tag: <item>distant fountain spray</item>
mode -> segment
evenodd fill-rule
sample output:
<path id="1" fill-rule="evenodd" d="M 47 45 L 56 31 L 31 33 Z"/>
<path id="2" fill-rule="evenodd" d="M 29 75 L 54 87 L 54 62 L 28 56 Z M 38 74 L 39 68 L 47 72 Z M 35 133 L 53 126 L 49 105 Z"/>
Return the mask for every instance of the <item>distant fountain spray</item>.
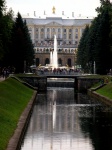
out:
<path id="1" fill-rule="evenodd" d="M 54 51 L 51 51 L 50 54 L 50 65 L 54 68 L 58 68 L 58 62 L 57 49 L 57 42 L 56 35 L 54 35 Z"/>

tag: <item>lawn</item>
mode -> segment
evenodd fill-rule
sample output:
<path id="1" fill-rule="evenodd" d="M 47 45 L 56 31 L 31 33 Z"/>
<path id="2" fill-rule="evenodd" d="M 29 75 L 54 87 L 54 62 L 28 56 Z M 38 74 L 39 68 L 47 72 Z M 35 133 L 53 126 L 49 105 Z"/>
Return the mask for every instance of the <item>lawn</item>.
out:
<path id="1" fill-rule="evenodd" d="M 10 138 L 13 134 L 15 129 L 16 129 L 18 121 L 20 117 L 20 116 L 24 110 L 31 98 L 33 94 L 33 90 L 27 87 L 21 83 L 14 79 L 10 78 L 9 78 L 4 81 L 0 82 L 0 150 L 5 150 L 7 146 L 8 142 Z"/>
<path id="2" fill-rule="evenodd" d="M 98 93 L 102 95 L 111 99 L 112 99 L 112 82 L 109 82 L 108 84 L 97 90 L 95 91 Z"/>

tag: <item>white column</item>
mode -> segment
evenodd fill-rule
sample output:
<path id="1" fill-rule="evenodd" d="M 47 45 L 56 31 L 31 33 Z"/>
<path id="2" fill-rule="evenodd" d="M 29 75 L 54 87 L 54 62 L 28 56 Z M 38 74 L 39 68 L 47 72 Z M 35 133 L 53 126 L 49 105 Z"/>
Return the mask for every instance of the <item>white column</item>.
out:
<path id="1" fill-rule="evenodd" d="M 38 28 L 38 32 L 39 42 L 40 44 L 40 28 Z"/>
<path id="2" fill-rule="evenodd" d="M 47 38 L 47 28 L 45 26 L 45 32 L 44 39 Z"/>
<path id="3" fill-rule="evenodd" d="M 51 28 L 49 28 L 50 32 L 50 39 L 51 37 Z"/>
<path id="4" fill-rule="evenodd" d="M 72 36 L 73 44 L 75 44 L 75 29 L 73 27 L 73 32 L 72 33 L 73 35 Z"/>

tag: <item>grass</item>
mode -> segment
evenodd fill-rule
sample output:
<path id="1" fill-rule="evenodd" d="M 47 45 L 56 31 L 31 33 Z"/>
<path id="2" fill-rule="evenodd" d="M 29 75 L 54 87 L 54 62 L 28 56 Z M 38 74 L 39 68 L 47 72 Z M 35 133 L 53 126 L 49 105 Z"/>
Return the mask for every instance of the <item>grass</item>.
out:
<path id="1" fill-rule="evenodd" d="M 96 92 L 108 98 L 112 99 L 112 76 L 105 75 L 101 76 L 100 75 L 96 75 L 97 78 L 101 77 L 99 78 L 104 81 L 103 82 L 104 83 L 106 83 L 106 85 L 102 87 L 95 91 Z M 94 89 L 100 86 L 101 85 L 102 85 L 102 81 L 99 81 L 99 82 L 92 86 L 91 89 Z"/>
<path id="2" fill-rule="evenodd" d="M 108 84 L 97 90 L 95 91 L 98 93 L 102 95 L 111 99 L 112 101 L 112 82 L 109 82 Z"/>
<path id="3" fill-rule="evenodd" d="M 4 81 L 0 82 L 0 150 L 5 150 L 7 146 L 8 142 L 10 138 L 13 135 L 15 128 L 16 130 L 17 124 L 21 114 L 24 110 L 31 98 L 33 94 L 33 90 L 30 89 L 14 79 L 10 78 L 9 78 Z"/>

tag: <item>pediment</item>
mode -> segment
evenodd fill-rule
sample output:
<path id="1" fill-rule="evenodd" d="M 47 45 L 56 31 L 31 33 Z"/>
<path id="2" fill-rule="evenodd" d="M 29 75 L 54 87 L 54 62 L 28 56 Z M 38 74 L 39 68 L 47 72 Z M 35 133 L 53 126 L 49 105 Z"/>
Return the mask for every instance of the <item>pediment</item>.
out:
<path id="1" fill-rule="evenodd" d="M 53 21 L 51 22 L 45 25 L 48 26 L 62 26 L 62 24 L 55 21 Z"/>

